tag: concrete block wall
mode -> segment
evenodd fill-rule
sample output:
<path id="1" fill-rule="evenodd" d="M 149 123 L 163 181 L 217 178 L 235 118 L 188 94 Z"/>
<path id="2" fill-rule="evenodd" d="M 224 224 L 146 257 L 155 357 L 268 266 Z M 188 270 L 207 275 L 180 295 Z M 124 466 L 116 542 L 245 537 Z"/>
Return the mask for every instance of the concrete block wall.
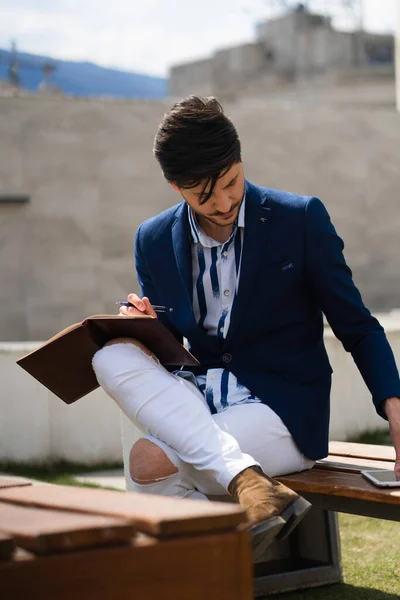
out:
<path id="1" fill-rule="evenodd" d="M 171 103 L 35 98 L 0 98 L 0 194 L 24 193 L 30 196 L 30 203 L 22 205 L 0 205 L 0 296 L 2 311 L 0 322 L 0 341 L 17 341 L 46 339 L 65 327 L 90 315 L 116 311 L 115 302 L 138 290 L 133 263 L 133 238 L 138 225 L 145 219 L 176 203 L 180 198 L 166 183 L 152 154 L 152 144 L 157 125 Z M 366 304 L 375 311 L 400 307 L 400 269 L 398 265 L 400 220 L 398 196 L 400 173 L 398 150 L 400 143 L 400 121 L 397 113 L 389 108 L 344 108 L 305 103 L 278 98 L 269 102 L 259 98 L 224 105 L 237 127 L 242 140 L 244 168 L 247 178 L 261 185 L 321 197 L 331 214 L 338 232 L 346 242 L 345 253 Z"/>
<path id="2" fill-rule="evenodd" d="M 62 328 L 89 315 L 115 311 L 115 301 L 126 298 L 127 291 L 137 289 L 133 261 L 133 236 L 140 222 L 178 200 L 169 191 L 152 155 L 152 145 L 156 127 L 166 108 L 161 102 L 119 102 L 25 98 L 0 98 L 0 146 L 2 159 L 0 163 L 0 194 L 24 193 L 30 196 L 29 204 L 11 206 L 0 204 L 0 274 L 1 278 L 0 295 L 3 312 L 0 322 L 0 340 L 27 340 L 46 339 Z"/>

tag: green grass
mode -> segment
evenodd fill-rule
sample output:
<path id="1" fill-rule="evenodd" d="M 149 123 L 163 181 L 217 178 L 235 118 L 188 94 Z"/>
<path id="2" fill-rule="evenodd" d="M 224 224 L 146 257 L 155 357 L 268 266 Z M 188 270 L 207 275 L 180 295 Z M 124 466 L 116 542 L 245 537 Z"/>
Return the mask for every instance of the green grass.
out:
<path id="1" fill-rule="evenodd" d="M 51 483 L 63 485 L 73 485 L 81 487 L 101 487 L 94 484 L 82 483 L 76 480 L 74 475 L 110 470 L 123 469 L 123 464 L 118 462 L 99 463 L 95 465 L 89 465 L 81 463 L 75 463 L 59 461 L 49 464 L 28 465 L 24 463 L 14 462 L 0 462 L 0 473 L 14 475 Z"/>
<path id="2" fill-rule="evenodd" d="M 348 441 L 367 444 L 388 445 L 392 445 L 390 437 L 389 428 L 386 430 L 368 430 L 357 436 L 353 438 L 348 440 Z"/>

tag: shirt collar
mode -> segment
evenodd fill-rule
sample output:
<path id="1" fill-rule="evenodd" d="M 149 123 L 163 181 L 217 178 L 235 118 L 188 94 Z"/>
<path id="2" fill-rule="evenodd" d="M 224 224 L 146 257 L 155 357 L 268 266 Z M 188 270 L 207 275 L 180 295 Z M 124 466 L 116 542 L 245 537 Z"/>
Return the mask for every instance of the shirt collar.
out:
<path id="1" fill-rule="evenodd" d="M 194 211 L 188 205 L 188 215 L 190 228 L 191 242 L 194 243 L 199 243 L 205 247 L 214 247 L 222 245 L 227 242 L 221 242 L 217 241 L 205 234 L 198 224 Z M 232 240 L 238 227 L 245 228 L 245 209 L 246 191 L 245 191 L 242 203 L 236 220 L 233 226 L 232 232 L 228 241 Z"/>

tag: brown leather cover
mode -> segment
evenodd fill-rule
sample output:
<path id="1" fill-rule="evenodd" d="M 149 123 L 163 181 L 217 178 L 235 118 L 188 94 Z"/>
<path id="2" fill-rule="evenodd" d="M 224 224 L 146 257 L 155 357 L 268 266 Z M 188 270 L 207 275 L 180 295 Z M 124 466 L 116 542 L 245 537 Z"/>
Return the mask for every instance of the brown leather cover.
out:
<path id="1" fill-rule="evenodd" d="M 58 334 L 34 351 L 18 360 L 18 364 L 67 404 L 71 404 L 95 389 L 99 386 L 91 365 L 92 357 L 106 342 L 119 337 L 131 337 L 139 340 L 156 355 L 162 364 L 169 366 L 194 366 L 200 363 L 181 345 L 165 326 L 156 318 L 147 315 L 130 317 L 115 315 L 98 315 L 89 317 L 79 324 L 72 325 Z"/>

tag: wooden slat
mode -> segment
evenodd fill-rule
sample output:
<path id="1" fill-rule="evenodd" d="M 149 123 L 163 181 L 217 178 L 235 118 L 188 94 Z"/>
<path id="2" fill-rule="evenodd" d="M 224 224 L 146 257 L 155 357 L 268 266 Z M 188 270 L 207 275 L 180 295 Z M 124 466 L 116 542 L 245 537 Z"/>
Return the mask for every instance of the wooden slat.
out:
<path id="1" fill-rule="evenodd" d="M 30 507 L 0 502 L 0 530 L 13 536 L 17 545 L 36 553 L 42 554 L 63 550 L 71 550 L 84 547 L 113 544 L 128 543 L 134 534 L 134 526 L 125 520 L 104 516 Z"/>
<path id="2" fill-rule="evenodd" d="M 331 455 L 326 458 L 317 462 L 315 468 L 326 469 L 337 471 L 358 472 L 358 474 L 361 470 L 382 469 L 394 469 L 394 463 L 389 461 L 373 460 L 360 458 L 356 458 L 344 456 Z"/>
<path id="3" fill-rule="evenodd" d="M 245 513 L 238 504 L 206 502 L 198 500 L 187 500 L 153 495 L 95 489 L 71 487 L 47 484 L 40 484 L 25 488 L 17 488 L 5 490 L 0 490 L 0 500 L 15 503 L 34 506 L 86 512 L 124 518 L 135 521 L 138 530 L 157 536 L 167 536 L 193 534 L 193 533 L 219 531 L 236 528 L 239 524 L 245 521 Z"/>
<path id="4" fill-rule="evenodd" d="M 16 487 L 27 486 L 32 485 L 32 482 L 28 480 L 24 479 L 10 477 L 6 477 L 0 476 L 0 489 L 3 489 L 12 487 Z"/>
<path id="5" fill-rule="evenodd" d="M 4 532 L 0 531 L 0 560 L 8 560 L 12 558 L 15 548 L 15 542 L 12 536 Z"/>
<path id="6" fill-rule="evenodd" d="M 333 472 L 315 468 L 308 471 L 304 471 L 300 473 L 290 475 L 286 475 L 277 479 L 289 487 L 299 492 L 319 493 L 317 494 L 340 496 L 344 498 L 350 498 L 394 505 L 398 505 L 400 510 L 400 489 L 382 488 L 378 488 L 364 478 L 361 474 L 340 472 Z"/>
<path id="7" fill-rule="evenodd" d="M 329 443 L 329 455 L 342 456 L 375 460 L 390 461 L 395 462 L 395 451 L 393 447 L 388 446 L 375 445 L 333 441 Z"/>

